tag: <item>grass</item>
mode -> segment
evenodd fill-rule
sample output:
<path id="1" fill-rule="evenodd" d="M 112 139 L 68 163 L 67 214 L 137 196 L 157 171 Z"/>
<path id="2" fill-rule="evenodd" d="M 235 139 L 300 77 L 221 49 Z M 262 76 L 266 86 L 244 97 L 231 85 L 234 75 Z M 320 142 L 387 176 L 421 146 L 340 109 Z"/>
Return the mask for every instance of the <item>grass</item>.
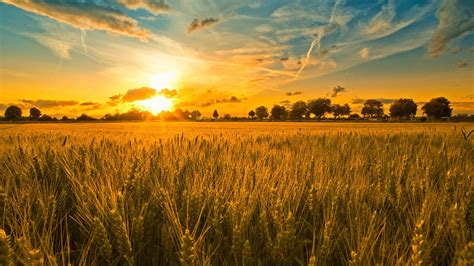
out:
<path id="1" fill-rule="evenodd" d="M 289 123 L 126 123 L 120 124 L 23 125 L 0 131 L 0 225 L 0 264 L 100 265 L 105 264 L 156 265 L 362 265 L 439 264 L 472 265 L 474 261 L 474 224 L 473 137 L 466 139 L 461 132 L 461 127 L 468 131 L 474 128 L 471 124 L 393 124 Z"/>

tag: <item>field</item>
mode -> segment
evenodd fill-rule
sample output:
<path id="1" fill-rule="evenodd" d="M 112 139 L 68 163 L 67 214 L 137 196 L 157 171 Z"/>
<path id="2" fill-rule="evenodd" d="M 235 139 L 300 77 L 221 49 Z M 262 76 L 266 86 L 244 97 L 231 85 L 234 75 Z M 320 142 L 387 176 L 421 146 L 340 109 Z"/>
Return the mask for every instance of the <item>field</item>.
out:
<path id="1" fill-rule="evenodd" d="M 473 140 L 462 133 L 474 129 L 474 124 L 284 123 L 189 123 L 42 124 L 0 125 L 0 222 L 0 264 L 59 265 L 290 265 L 474 265 L 474 159 Z"/>

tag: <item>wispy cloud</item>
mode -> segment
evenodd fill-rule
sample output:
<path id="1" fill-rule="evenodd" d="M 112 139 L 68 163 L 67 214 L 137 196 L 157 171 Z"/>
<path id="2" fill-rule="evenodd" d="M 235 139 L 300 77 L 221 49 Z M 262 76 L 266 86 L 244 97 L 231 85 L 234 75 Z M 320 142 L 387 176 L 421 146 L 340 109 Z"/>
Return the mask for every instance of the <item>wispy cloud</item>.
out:
<path id="1" fill-rule="evenodd" d="M 297 91 L 293 92 L 286 92 L 285 95 L 288 96 L 293 96 L 300 95 L 303 93 L 300 91 Z"/>
<path id="2" fill-rule="evenodd" d="M 126 7 L 133 10 L 140 9 L 145 9 L 153 13 L 153 14 L 157 14 L 169 12 L 171 8 L 165 1 L 161 0 L 116 0 L 117 2 Z"/>
<path id="3" fill-rule="evenodd" d="M 442 54 L 453 40 L 466 33 L 474 29 L 474 6 L 470 0 L 446 0 L 438 12 L 439 24 L 437 29 L 433 34 L 429 46 L 429 55 L 432 57 L 437 57 Z"/>
<path id="4" fill-rule="evenodd" d="M 187 29 L 188 34 L 190 34 L 195 31 L 198 30 L 208 27 L 212 26 L 212 25 L 216 24 L 221 20 L 218 18 L 214 18 L 210 17 L 202 20 L 197 19 L 197 18 L 193 20 L 190 24 Z"/>
<path id="5" fill-rule="evenodd" d="M 145 100 L 153 97 L 157 95 L 157 91 L 155 89 L 146 87 L 142 87 L 142 88 L 133 89 L 129 90 L 121 97 L 121 101 L 126 103 L 128 102 L 132 102 L 141 100 Z"/>
<path id="6" fill-rule="evenodd" d="M 462 69 L 465 68 L 470 68 L 470 64 L 468 60 L 462 60 L 457 63 L 457 67 Z"/>
<path id="7" fill-rule="evenodd" d="M 82 3 L 78 2 L 41 1 L 37 0 L 31 0 L 27 1 L 21 0 L 2 0 L 2 2 L 15 6 L 19 8 L 39 15 L 46 16 L 57 21 L 68 24 L 79 29 L 90 30 L 94 29 L 103 30 L 113 33 L 137 38 L 141 40 L 146 40 L 150 37 L 150 32 L 139 27 L 137 21 L 121 12 L 110 7 L 98 5 L 93 2 Z"/>
<path id="8" fill-rule="evenodd" d="M 34 106 L 40 108 L 54 108 L 59 107 L 74 106 L 79 104 L 79 102 L 72 100 L 46 100 L 42 99 L 36 100 L 22 99 L 18 101 L 20 102 L 31 106 Z"/>
<path id="9" fill-rule="evenodd" d="M 366 47 L 362 48 L 359 52 L 359 57 L 364 60 L 368 59 L 369 55 L 369 49 Z"/>

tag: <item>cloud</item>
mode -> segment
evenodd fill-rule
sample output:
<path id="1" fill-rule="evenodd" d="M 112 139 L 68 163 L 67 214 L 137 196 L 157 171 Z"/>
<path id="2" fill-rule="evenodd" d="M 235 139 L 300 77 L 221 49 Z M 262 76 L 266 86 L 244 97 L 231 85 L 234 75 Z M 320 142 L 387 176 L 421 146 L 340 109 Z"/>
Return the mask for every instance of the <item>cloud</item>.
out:
<path id="1" fill-rule="evenodd" d="M 98 110 L 103 108 L 103 105 L 101 103 L 89 102 L 84 102 L 79 104 L 81 107 L 85 107 L 87 111 Z"/>
<path id="2" fill-rule="evenodd" d="M 211 100 L 203 104 L 197 105 L 200 107 L 206 107 L 211 106 L 215 104 L 230 103 L 238 103 L 243 102 L 241 101 L 248 99 L 246 98 L 239 98 L 235 96 L 231 96 L 230 98 L 226 98 L 222 99 Z"/>
<path id="3" fill-rule="evenodd" d="M 155 89 L 146 87 L 142 87 L 142 88 L 133 89 L 129 90 L 121 97 L 121 101 L 124 102 L 132 102 L 141 100 L 145 100 L 154 97 L 157 93 Z"/>
<path id="4" fill-rule="evenodd" d="M 468 60 L 462 60 L 457 63 L 457 67 L 462 69 L 465 68 L 469 68 L 470 66 L 470 64 Z"/>
<path id="5" fill-rule="evenodd" d="M 368 59 L 369 55 L 369 49 L 365 47 L 366 48 L 362 48 L 359 52 L 359 55 L 361 59 L 365 60 Z"/>
<path id="6" fill-rule="evenodd" d="M 288 96 L 293 96 L 300 95 L 303 93 L 300 91 L 297 91 L 293 92 L 286 92 L 285 95 Z"/>
<path id="7" fill-rule="evenodd" d="M 391 29 L 393 27 L 392 22 L 393 20 L 396 16 L 395 5 L 395 1 L 391 0 L 387 3 L 387 4 L 383 6 L 381 10 L 378 14 L 374 16 L 370 22 L 363 31 L 366 35 L 380 34 L 381 33 Z"/>
<path id="8" fill-rule="evenodd" d="M 204 28 L 209 27 L 219 22 L 221 20 L 218 18 L 214 18 L 210 17 L 202 20 L 195 18 L 188 27 L 187 31 L 189 35 L 190 34 L 195 31 Z"/>
<path id="9" fill-rule="evenodd" d="M 330 93 L 328 95 L 333 98 L 338 96 L 341 93 L 346 91 L 346 88 L 342 87 L 338 85 L 339 86 L 334 87 Z"/>
<path id="10" fill-rule="evenodd" d="M 455 55 L 456 54 L 457 54 L 462 51 L 462 48 L 458 48 L 460 47 L 456 48 L 452 48 L 451 50 L 451 53 Z"/>
<path id="11" fill-rule="evenodd" d="M 162 89 L 159 93 L 161 93 L 159 94 L 168 98 L 178 97 L 176 96 L 178 96 L 178 92 L 176 90 L 172 89 L 172 90 L 165 88 L 166 89 Z"/>
<path id="12" fill-rule="evenodd" d="M 55 20 L 83 30 L 90 30 L 95 29 L 100 30 L 104 30 L 111 33 L 133 37 L 143 40 L 148 40 L 150 33 L 146 30 L 138 27 L 138 22 L 132 18 L 117 10 L 112 8 L 99 5 L 92 2 L 83 3 L 73 2 L 31 0 L 27 1 L 23 0 L 2 0 L 2 2 L 12 5 L 29 12 L 48 17 Z"/>
<path id="13" fill-rule="evenodd" d="M 429 44 L 429 48 L 428 52 L 431 57 L 435 58 L 442 54 L 446 50 L 448 45 L 456 38 L 474 29 L 474 6 L 470 0 L 445 0 L 444 4 L 438 11 L 439 24 L 437 29 L 433 34 Z"/>
<path id="14" fill-rule="evenodd" d="M 374 99 L 377 100 L 383 103 L 384 104 L 390 104 L 397 100 L 398 99 L 382 98 L 378 98 Z M 368 99 L 355 98 L 350 102 L 353 104 L 364 104 Z"/>
<path id="15" fill-rule="evenodd" d="M 70 54 L 70 50 L 73 48 L 71 44 L 55 38 L 50 36 L 38 34 L 30 33 L 29 34 L 25 34 L 33 38 L 39 43 L 44 46 L 48 48 L 57 56 L 62 59 L 69 59 L 71 58 Z"/>
<path id="16" fill-rule="evenodd" d="M 134 10 L 139 9 L 145 9 L 156 15 L 156 14 L 165 13 L 169 11 L 170 10 L 170 6 L 168 4 L 161 0 L 117 0 L 118 3 L 126 7 L 126 8 Z"/>
<path id="17" fill-rule="evenodd" d="M 41 100 L 35 100 L 21 99 L 20 102 L 26 104 L 40 108 L 50 108 L 59 107 L 74 106 L 79 104 L 79 102 L 71 100 L 67 101 L 57 100 L 45 100 L 39 99 Z"/>

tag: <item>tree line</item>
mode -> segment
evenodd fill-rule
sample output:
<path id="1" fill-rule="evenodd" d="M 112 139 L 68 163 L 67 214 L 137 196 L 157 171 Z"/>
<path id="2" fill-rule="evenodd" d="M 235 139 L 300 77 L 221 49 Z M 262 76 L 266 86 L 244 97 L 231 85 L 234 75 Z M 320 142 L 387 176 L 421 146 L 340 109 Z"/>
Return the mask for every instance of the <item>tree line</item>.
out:
<path id="1" fill-rule="evenodd" d="M 227 114 L 220 116 L 217 110 L 213 110 L 212 117 L 215 120 L 244 120 L 248 119 L 253 120 L 295 120 L 299 121 L 304 120 L 319 120 L 324 119 L 331 114 L 334 119 L 363 119 L 378 120 L 390 118 L 400 120 L 410 120 L 414 119 L 418 111 L 418 106 L 413 99 L 402 98 L 395 101 L 390 105 L 388 114 L 385 114 L 384 105 L 381 100 L 373 99 L 366 100 L 362 108 L 361 113 L 362 117 L 358 114 L 352 112 L 352 107 L 348 104 L 333 104 L 329 98 L 318 98 L 307 101 L 298 101 L 287 107 L 277 104 L 272 107 L 270 111 L 266 106 L 260 106 L 248 112 L 248 117 L 237 118 Z M 94 118 L 84 113 L 73 120 L 64 115 L 60 120 L 43 113 L 36 107 L 32 107 L 29 111 L 29 117 L 23 117 L 21 108 L 12 104 L 5 111 L 5 120 L 10 121 L 90 121 L 98 120 L 109 121 L 164 120 L 168 121 L 179 120 L 202 120 L 203 116 L 199 110 L 192 111 L 177 109 L 174 111 L 163 111 L 156 116 L 149 112 L 136 109 L 123 113 L 107 114 L 100 119 Z M 424 119 L 434 119 L 438 120 L 452 117 L 452 110 L 450 101 L 444 97 L 439 97 L 432 99 L 423 105 L 421 109 L 425 115 Z"/>

